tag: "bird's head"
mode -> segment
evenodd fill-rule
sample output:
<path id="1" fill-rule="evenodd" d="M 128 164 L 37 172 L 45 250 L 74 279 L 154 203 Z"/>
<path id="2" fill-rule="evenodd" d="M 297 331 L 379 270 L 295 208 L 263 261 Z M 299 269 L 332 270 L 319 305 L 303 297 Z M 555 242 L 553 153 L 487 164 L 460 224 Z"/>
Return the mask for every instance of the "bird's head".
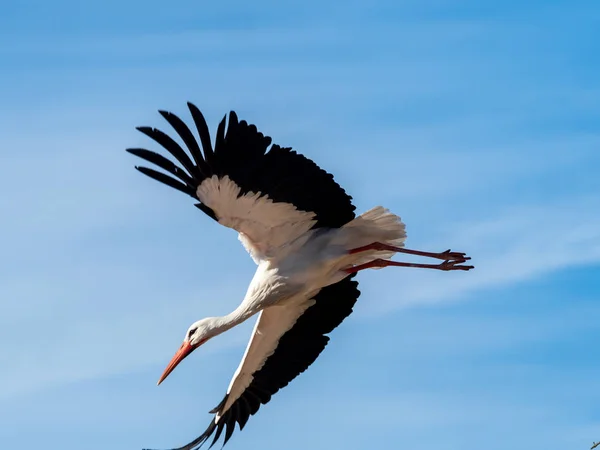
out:
<path id="1" fill-rule="evenodd" d="M 174 370 L 176 366 L 194 350 L 211 338 L 217 334 L 216 318 L 205 318 L 193 323 L 188 329 L 186 333 L 182 344 L 178 351 L 176 352 L 158 381 L 157 385 L 160 385 L 169 374 Z"/>

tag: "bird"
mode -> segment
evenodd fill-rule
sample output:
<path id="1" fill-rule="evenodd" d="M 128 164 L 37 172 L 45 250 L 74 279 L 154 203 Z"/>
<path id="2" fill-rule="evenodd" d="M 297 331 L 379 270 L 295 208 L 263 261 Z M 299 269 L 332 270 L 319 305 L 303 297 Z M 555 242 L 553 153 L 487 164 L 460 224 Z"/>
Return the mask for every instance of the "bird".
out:
<path id="1" fill-rule="evenodd" d="M 432 269 L 444 271 L 469 271 L 475 266 L 463 264 L 471 258 L 464 253 L 448 250 L 438 253 L 407 249 L 404 245 L 407 236 L 404 221 L 386 208 L 379 205 L 357 216 L 350 195 L 335 181 L 333 176 L 310 159 L 289 147 L 282 147 L 245 120 L 239 120 L 235 110 L 225 114 L 217 127 L 214 145 L 203 113 L 190 101 L 187 105 L 200 141 L 177 114 L 163 110 L 158 112 L 173 129 L 180 141 L 153 127 L 136 127 L 139 131 L 163 148 L 176 162 L 154 151 L 142 148 L 126 148 L 128 152 L 156 167 L 134 166 L 139 172 L 193 198 L 195 206 L 212 220 L 237 232 L 240 241 L 256 264 L 256 271 L 239 306 L 225 316 L 204 318 L 193 323 L 187 330 L 181 345 L 160 377 L 158 385 L 192 352 L 214 337 L 253 317 L 257 318 L 244 354 L 220 403 L 209 412 L 212 417 L 206 430 L 194 440 L 173 450 L 196 450 L 212 437 L 211 448 L 224 432 L 223 446 L 230 440 L 237 425 L 241 431 L 251 417 L 278 392 L 311 366 L 330 341 L 329 334 L 351 314 L 360 294 L 355 278 L 359 271 L 393 266 Z M 394 261 L 392 257 L 399 253 L 441 260 L 437 265 Z"/>

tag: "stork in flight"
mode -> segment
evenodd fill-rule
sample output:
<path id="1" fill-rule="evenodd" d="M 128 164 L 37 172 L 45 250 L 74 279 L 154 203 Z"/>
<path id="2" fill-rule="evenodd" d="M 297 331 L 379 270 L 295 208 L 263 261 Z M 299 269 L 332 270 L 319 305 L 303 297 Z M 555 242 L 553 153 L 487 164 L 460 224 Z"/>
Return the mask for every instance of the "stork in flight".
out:
<path id="1" fill-rule="evenodd" d="M 314 162 L 290 149 L 271 144 L 271 139 L 232 112 L 219 123 L 214 148 L 205 119 L 197 106 L 187 103 L 201 142 L 200 146 L 189 128 L 178 116 L 166 111 L 159 111 L 187 147 L 189 154 L 173 139 L 158 129 L 143 126 L 137 129 L 158 143 L 179 162 L 179 166 L 157 153 L 139 147 L 126 150 L 165 171 L 161 172 L 145 167 L 135 167 L 142 173 L 194 198 L 199 209 L 220 224 L 236 230 L 240 240 L 257 265 L 257 270 L 240 305 L 226 316 L 206 318 L 195 322 L 187 330 L 182 344 L 159 379 L 159 385 L 184 358 L 207 341 L 252 317 L 258 315 L 248 346 L 223 399 L 210 413 L 214 415 L 206 431 L 193 441 L 176 450 L 196 450 L 214 434 L 211 447 L 225 430 L 223 446 L 231 437 L 237 423 L 242 430 L 249 418 L 277 392 L 310 366 L 328 344 L 328 334 L 350 314 L 360 293 L 353 278 L 360 270 L 392 266 L 435 269 L 445 271 L 473 269 L 463 263 L 470 259 L 463 253 L 448 251 L 436 253 L 404 249 L 405 226 L 399 217 L 379 206 L 356 217 L 350 196 L 334 181 L 334 177 L 317 166 Z M 442 260 L 440 264 L 422 264 L 391 261 L 396 252 Z"/>

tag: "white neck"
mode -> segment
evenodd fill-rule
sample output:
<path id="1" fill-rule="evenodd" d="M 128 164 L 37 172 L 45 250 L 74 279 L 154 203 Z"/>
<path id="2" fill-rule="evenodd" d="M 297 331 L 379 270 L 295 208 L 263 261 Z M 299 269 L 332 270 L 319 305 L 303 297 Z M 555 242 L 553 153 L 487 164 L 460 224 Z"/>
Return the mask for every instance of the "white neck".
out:
<path id="1" fill-rule="evenodd" d="M 230 313 L 224 316 L 214 317 L 214 335 L 220 334 L 238 325 L 251 317 L 259 311 L 253 309 L 249 307 L 248 303 L 244 302 L 240 306 Z"/>
<path id="2" fill-rule="evenodd" d="M 271 268 L 268 263 L 261 263 L 258 267 L 256 272 L 251 282 L 245 297 L 239 306 L 231 313 L 214 319 L 215 335 L 222 333 L 243 322 L 257 313 L 265 307 L 275 304 L 280 300 L 288 297 L 295 292 L 290 290 L 290 286 L 285 283 L 280 282 L 276 269 Z"/>

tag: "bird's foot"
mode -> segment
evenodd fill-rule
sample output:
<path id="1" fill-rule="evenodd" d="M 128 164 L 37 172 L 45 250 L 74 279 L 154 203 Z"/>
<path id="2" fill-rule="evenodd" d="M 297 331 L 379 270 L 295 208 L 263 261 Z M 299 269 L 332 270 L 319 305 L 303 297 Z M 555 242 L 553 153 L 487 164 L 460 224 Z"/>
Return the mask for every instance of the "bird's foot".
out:
<path id="1" fill-rule="evenodd" d="M 447 271 L 454 270 L 462 270 L 466 271 L 470 270 L 475 267 L 471 265 L 459 265 L 469 259 L 468 257 L 462 260 L 447 260 L 435 267 L 439 270 Z"/>
<path id="2" fill-rule="evenodd" d="M 457 261 L 464 262 L 471 259 L 471 257 L 467 257 L 465 253 L 459 252 L 452 252 L 451 249 L 446 250 L 446 251 L 439 253 L 437 257 L 438 259 L 442 259 L 446 261 Z"/>

